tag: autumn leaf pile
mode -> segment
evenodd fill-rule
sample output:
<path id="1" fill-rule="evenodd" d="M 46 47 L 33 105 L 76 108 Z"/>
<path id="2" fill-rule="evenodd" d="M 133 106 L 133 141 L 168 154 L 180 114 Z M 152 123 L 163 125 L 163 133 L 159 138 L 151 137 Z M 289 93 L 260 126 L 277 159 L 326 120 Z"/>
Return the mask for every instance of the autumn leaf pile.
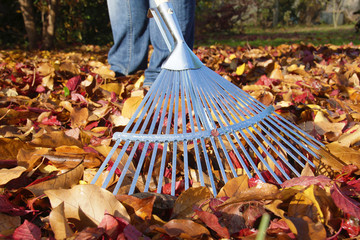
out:
<path id="1" fill-rule="evenodd" d="M 194 51 L 206 65 L 265 104 L 275 106 L 276 111 L 325 144 L 325 149 L 320 152 L 321 158 L 316 164 L 316 169 L 306 166 L 299 177 L 287 181 L 280 185 L 265 183 L 243 176 L 231 180 L 222 187 L 215 198 L 207 187 L 193 187 L 185 191 L 179 187 L 175 197 L 164 194 L 150 193 L 137 193 L 131 196 L 119 194 L 115 196 L 110 192 L 95 185 L 88 184 L 109 152 L 113 143 L 111 139 L 113 133 L 122 130 L 144 96 L 141 86 L 143 80 L 142 73 L 116 79 L 106 62 L 107 49 L 96 46 L 84 46 L 67 51 L 47 51 L 29 52 L 17 50 L 0 50 L 0 237 L 7 239 L 39 239 L 43 237 L 53 239 L 177 239 L 255 239 L 264 213 L 271 214 L 265 239 L 352 239 L 360 234 L 360 183 L 359 179 L 360 155 L 359 149 L 360 137 L 360 47 L 351 44 L 342 46 L 293 44 L 258 48 L 242 47 L 234 48 L 223 46 L 199 47 Z"/>

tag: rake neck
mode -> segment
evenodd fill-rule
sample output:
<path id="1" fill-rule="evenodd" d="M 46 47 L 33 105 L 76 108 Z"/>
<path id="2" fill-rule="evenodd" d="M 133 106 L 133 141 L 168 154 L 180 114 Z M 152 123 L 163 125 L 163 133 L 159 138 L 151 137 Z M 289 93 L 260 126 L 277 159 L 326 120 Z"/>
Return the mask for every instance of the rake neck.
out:
<path id="1" fill-rule="evenodd" d="M 162 19 L 171 35 L 174 41 L 174 47 L 170 55 L 167 59 L 162 66 L 163 69 L 174 70 L 182 70 L 197 69 L 202 67 L 203 65 L 202 63 L 188 46 L 185 41 L 179 24 L 173 9 L 171 3 L 167 2 L 163 2 L 157 7 Z M 160 29 L 163 26 L 159 26 Z M 166 36 L 163 37 L 166 38 Z"/>

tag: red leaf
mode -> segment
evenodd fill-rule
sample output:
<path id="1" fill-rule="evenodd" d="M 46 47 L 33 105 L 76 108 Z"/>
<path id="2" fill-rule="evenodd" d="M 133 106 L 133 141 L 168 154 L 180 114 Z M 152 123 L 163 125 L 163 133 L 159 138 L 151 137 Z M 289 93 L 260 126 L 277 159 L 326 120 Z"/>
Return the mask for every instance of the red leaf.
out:
<path id="1" fill-rule="evenodd" d="M 26 220 L 25 221 L 25 222 L 14 231 L 13 235 L 13 239 L 16 240 L 25 240 L 23 239 L 32 240 L 36 240 L 41 239 L 41 232 L 40 228 L 36 226 L 36 225 Z"/>
<path id="2" fill-rule="evenodd" d="M 128 223 L 124 221 L 122 222 L 118 221 L 115 217 L 107 213 L 105 213 L 104 217 L 98 226 L 99 228 L 103 228 L 105 231 L 105 232 L 110 238 L 115 239 L 122 233 L 123 233 L 124 229 Z"/>
<path id="3" fill-rule="evenodd" d="M 38 85 L 36 89 L 37 94 L 38 93 L 42 93 L 46 91 L 45 87 L 41 85 Z"/>
<path id="4" fill-rule="evenodd" d="M 132 225 L 130 224 L 128 224 L 124 229 L 124 234 L 127 240 L 135 240 L 142 239 L 149 240 L 151 239 L 143 235 L 143 234 Z"/>
<path id="5" fill-rule="evenodd" d="M 41 122 L 41 124 L 52 126 L 57 125 L 57 126 L 61 126 L 61 122 L 57 120 L 57 117 L 56 116 L 52 116 L 49 118 L 45 117 Z"/>
<path id="6" fill-rule="evenodd" d="M 318 175 L 320 176 L 304 176 L 298 177 L 288 180 L 281 184 L 281 187 L 284 188 L 295 186 L 304 186 L 306 187 L 314 184 L 317 185 L 321 186 L 323 189 L 326 186 L 330 185 L 331 181 L 331 179 L 323 175 Z"/>
<path id="7" fill-rule="evenodd" d="M 29 210 L 22 209 L 10 202 L 4 195 L 0 195 L 0 212 L 2 213 L 6 213 L 13 216 L 22 216 L 27 214 L 33 211 Z"/>
<path id="8" fill-rule="evenodd" d="M 359 224 L 354 221 L 355 220 L 349 219 L 345 221 L 342 221 L 341 227 L 346 230 L 351 238 L 359 236 L 360 232 L 360 228 Z"/>
<path id="9" fill-rule="evenodd" d="M 81 82 L 81 78 L 80 76 L 76 76 L 68 80 L 67 84 L 66 82 L 66 87 L 71 91 L 75 90 L 80 83 Z"/>
<path id="10" fill-rule="evenodd" d="M 185 190 L 185 180 L 180 180 L 182 181 L 177 181 L 175 184 L 175 195 L 177 196 L 182 192 Z M 171 193 L 171 183 L 168 183 L 164 185 L 162 189 L 162 194 L 166 194 L 170 195 Z"/>
<path id="11" fill-rule="evenodd" d="M 230 238 L 230 235 L 228 229 L 220 225 L 217 216 L 209 212 L 204 211 L 197 207 L 194 207 L 194 210 L 199 217 L 201 221 L 203 221 L 206 225 L 207 226 L 216 232 L 220 237 L 225 238 Z"/>
<path id="12" fill-rule="evenodd" d="M 343 193 L 335 183 L 334 183 L 332 188 L 331 191 L 331 196 L 336 206 L 346 213 L 352 215 L 353 217 L 360 218 L 360 203 L 350 198 L 343 194 Z"/>
<path id="13" fill-rule="evenodd" d="M 281 81 L 278 79 L 273 79 L 269 78 L 265 75 L 262 75 L 259 80 L 254 84 L 258 85 L 262 85 L 269 86 L 275 85 L 275 86 L 279 84 Z"/>

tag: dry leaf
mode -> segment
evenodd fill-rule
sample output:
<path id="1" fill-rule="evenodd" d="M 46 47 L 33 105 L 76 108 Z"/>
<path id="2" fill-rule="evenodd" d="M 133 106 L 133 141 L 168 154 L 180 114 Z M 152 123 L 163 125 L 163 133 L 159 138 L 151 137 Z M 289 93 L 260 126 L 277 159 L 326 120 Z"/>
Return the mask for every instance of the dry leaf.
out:
<path id="1" fill-rule="evenodd" d="M 132 116 L 133 115 L 143 99 L 144 98 L 138 97 L 130 97 L 132 98 L 128 98 L 124 103 L 124 105 L 122 111 L 122 116 L 126 118 L 131 118 Z"/>
<path id="2" fill-rule="evenodd" d="M 90 152 L 85 152 L 83 149 L 76 146 L 62 146 L 55 149 L 55 151 L 49 151 L 45 154 L 42 155 L 50 160 L 52 164 L 58 168 L 62 168 L 69 169 L 75 167 L 82 162 L 85 168 L 92 168 L 101 166 L 102 161 L 96 153 Z"/>
<path id="3" fill-rule="evenodd" d="M 236 178 L 234 178 L 230 180 L 222 187 L 217 196 L 217 198 L 224 197 L 233 197 L 239 194 L 243 191 L 249 188 L 248 184 L 248 180 L 249 180 L 247 175 L 243 175 Z"/>
<path id="4" fill-rule="evenodd" d="M 271 199 L 275 199 L 277 194 L 279 191 L 277 187 L 275 185 L 267 183 L 261 183 L 254 187 L 246 189 L 243 191 L 232 197 L 227 200 L 222 204 L 218 207 L 222 208 L 227 205 L 236 203 L 240 202 L 249 201 L 262 200 Z"/>
<path id="5" fill-rule="evenodd" d="M 201 202 L 212 197 L 212 194 L 210 190 L 206 187 L 198 187 L 196 188 L 192 187 L 181 193 L 180 195 L 175 202 L 174 208 L 173 209 L 172 218 L 180 218 L 182 219 L 191 218 L 194 212 L 193 209 L 194 205 L 199 206 Z"/>
<path id="6" fill-rule="evenodd" d="M 66 239 L 72 236 L 73 235 L 73 231 L 71 229 L 65 216 L 64 207 L 64 201 L 57 206 L 58 207 L 53 208 L 51 212 L 50 211 L 49 219 L 51 227 L 51 229 L 54 233 L 55 237 L 55 239 Z"/>
<path id="7" fill-rule="evenodd" d="M 31 171 L 40 160 L 42 157 L 42 155 L 46 154 L 49 150 L 48 148 L 32 149 L 27 149 L 21 148 L 23 149 L 20 149 L 17 156 L 18 164 L 20 166 L 26 167 L 28 171 Z"/>
<path id="8" fill-rule="evenodd" d="M 54 132 L 47 133 L 35 138 L 31 141 L 34 144 L 44 147 L 54 148 L 62 146 L 74 146 L 83 147 L 83 144 L 79 141 L 74 138 L 68 136 L 62 131 L 52 131 Z"/>
<path id="9" fill-rule="evenodd" d="M 152 216 L 152 212 L 154 203 L 156 199 L 156 196 L 154 196 L 146 198 L 141 199 L 139 198 L 127 195 L 117 195 L 116 198 L 121 202 L 133 208 L 134 211 L 137 216 L 144 220 L 150 220 Z"/>
<path id="10" fill-rule="evenodd" d="M 352 164 L 358 166 L 360 169 L 360 152 L 351 148 L 343 146 L 335 142 L 331 143 L 326 145 L 326 146 L 329 150 L 331 154 L 332 154 L 348 165 Z"/>
<path id="11" fill-rule="evenodd" d="M 0 213 L 0 235 L 7 236 L 13 233 L 14 230 L 21 225 L 21 220 L 20 216 L 10 216 L 6 214 Z"/>
<path id="12" fill-rule="evenodd" d="M 86 126 L 88 122 L 89 113 L 88 108 L 73 108 L 71 112 L 70 111 L 71 127 L 74 128 L 81 128 Z"/>
<path id="13" fill-rule="evenodd" d="M 170 236 L 171 237 L 177 237 L 181 239 L 201 239 L 205 234 L 205 236 L 210 235 L 210 232 L 203 225 L 196 223 L 195 222 L 191 220 L 181 219 L 173 219 L 165 224 L 161 227 L 155 227 L 155 230 L 166 234 Z"/>
<path id="14" fill-rule="evenodd" d="M 107 91 L 116 93 L 119 97 L 124 91 L 124 84 L 120 83 L 106 83 L 108 84 L 104 84 L 100 86 L 103 89 Z"/>
<path id="15" fill-rule="evenodd" d="M 39 196 L 43 194 L 45 190 L 54 189 L 58 189 L 62 188 L 65 189 L 70 188 L 79 182 L 83 176 L 84 168 L 83 164 L 79 164 L 77 167 L 57 176 L 54 178 L 26 187 L 26 189 L 30 190 L 35 196 Z"/>
<path id="16" fill-rule="evenodd" d="M 48 190 L 44 193 L 49 197 L 52 207 L 54 208 L 64 202 L 65 218 L 73 218 L 79 220 L 83 219 L 85 217 L 89 218 L 97 225 L 100 223 L 104 216 L 105 212 L 107 212 L 112 215 L 116 217 L 120 217 L 129 222 L 130 218 L 125 208 L 116 198 L 112 193 L 95 185 L 90 184 L 86 185 L 77 185 L 70 189 L 66 190 L 62 189 L 56 190 Z M 86 216 L 81 216 L 80 208 L 82 212 Z"/>
<path id="17" fill-rule="evenodd" d="M 3 168 L 4 169 L 0 169 L 0 185 L 3 185 L 14 179 L 15 179 L 21 176 L 21 174 L 27 170 L 26 168 L 21 166 L 17 166 L 17 167 L 9 169 Z"/>

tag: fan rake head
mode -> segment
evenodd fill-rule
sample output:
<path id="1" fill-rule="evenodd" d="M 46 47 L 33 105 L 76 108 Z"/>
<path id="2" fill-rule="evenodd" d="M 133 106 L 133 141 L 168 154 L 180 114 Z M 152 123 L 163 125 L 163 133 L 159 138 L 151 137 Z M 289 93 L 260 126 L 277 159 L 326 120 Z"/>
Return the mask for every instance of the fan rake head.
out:
<path id="1" fill-rule="evenodd" d="M 122 185 L 127 185 L 131 187 L 127 189 L 131 195 L 134 191 L 153 191 L 162 192 L 162 186 L 167 183 L 171 183 L 171 195 L 175 194 L 176 182 L 182 182 L 186 188 L 198 181 L 201 185 L 209 185 L 216 196 L 216 189 L 238 174 L 246 174 L 251 178 L 255 176 L 264 181 L 268 180 L 268 176 L 263 173 L 269 173 L 273 181 L 279 183 L 294 176 L 299 176 L 302 168 L 308 163 L 313 166 L 311 159 L 319 156 L 312 150 L 318 148 L 322 145 L 312 137 L 284 118 L 275 113 L 272 106 L 267 107 L 208 68 L 204 66 L 198 69 L 179 71 L 163 70 L 124 130 L 114 134 L 113 138 L 116 142 L 111 152 L 98 171 L 98 175 L 105 169 L 117 149 L 121 149 L 102 185 L 106 188 L 113 178 L 118 166 L 121 172 L 113 191 L 115 195 Z"/>
<path id="2" fill-rule="evenodd" d="M 93 185 L 99 181 L 105 189 L 111 185 L 114 195 L 120 191 L 131 194 L 137 191 L 147 191 L 168 192 L 168 187 L 163 184 L 170 184 L 171 194 L 174 195 L 178 183 L 184 184 L 185 189 L 197 184 L 209 186 L 216 196 L 217 189 L 231 178 L 236 177 L 240 174 L 247 174 L 248 178 L 257 177 L 263 181 L 270 180 L 279 183 L 294 176 L 299 176 L 306 163 L 314 167 L 311 159 L 318 157 L 313 149 L 318 149 L 322 144 L 274 111 L 273 106 L 266 106 L 202 64 L 185 42 L 170 3 L 165 0 L 158 0 L 158 8 L 151 11 L 171 52 L 170 56 L 163 65 L 163 69 L 123 131 L 113 134 L 115 144 L 92 181 Z M 111 170 L 105 170 L 106 166 L 111 166 Z M 167 39 L 170 34 L 174 39 Z"/>

